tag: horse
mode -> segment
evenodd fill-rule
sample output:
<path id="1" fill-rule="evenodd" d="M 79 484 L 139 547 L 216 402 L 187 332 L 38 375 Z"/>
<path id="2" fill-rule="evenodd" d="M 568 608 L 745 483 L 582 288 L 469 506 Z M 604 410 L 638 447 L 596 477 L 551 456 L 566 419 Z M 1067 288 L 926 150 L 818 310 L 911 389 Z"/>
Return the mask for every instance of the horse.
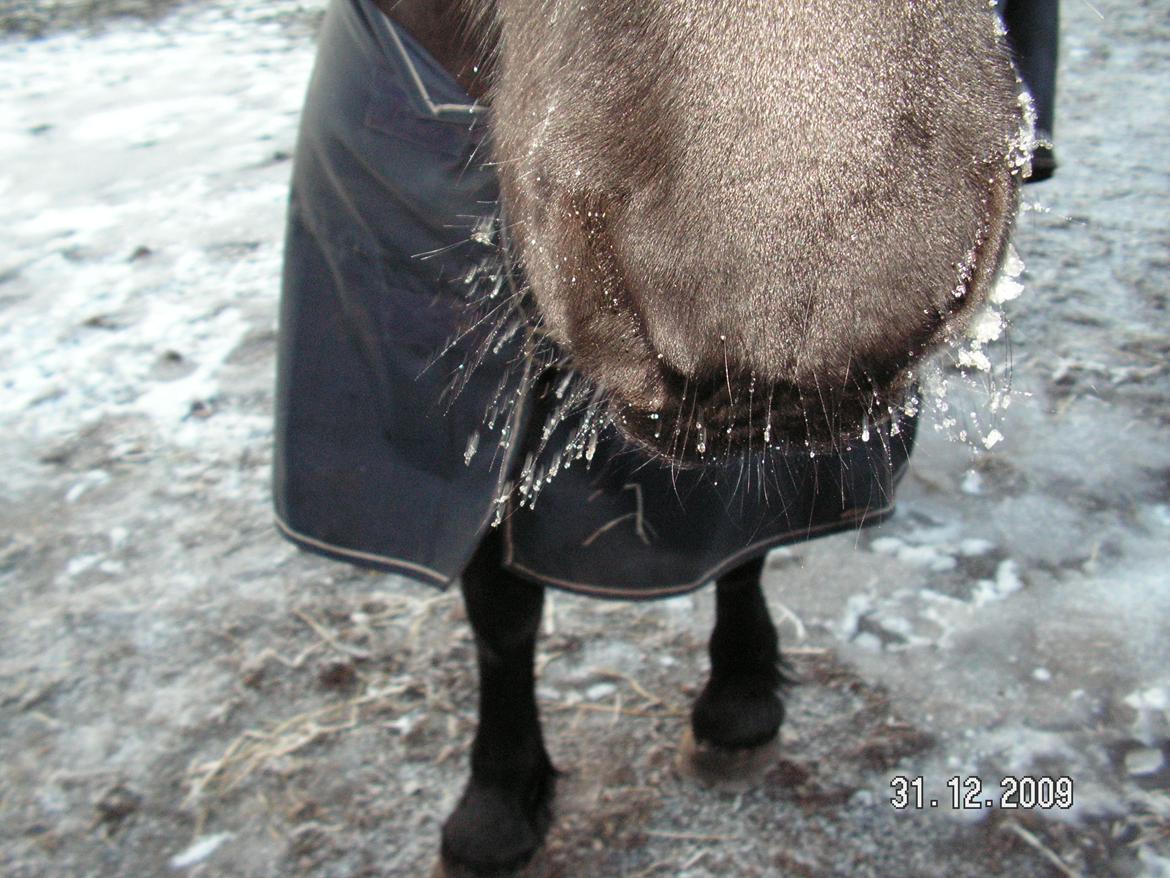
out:
<path id="1" fill-rule="evenodd" d="M 396 104 L 363 107 L 364 125 L 411 139 L 412 156 L 432 151 L 450 163 L 453 188 L 475 167 L 487 167 L 498 184 L 502 249 L 524 278 L 525 338 L 547 345 L 587 383 L 625 446 L 678 471 L 704 470 L 717 443 L 722 458 L 767 454 L 835 459 L 881 433 L 887 454 L 913 392 L 915 365 L 959 335 L 982 306 L 1005 258 L 1028 153 L 1028 113 L 995 10 L 979 0 L 909 0 L 733 2 L 726 0 L 374 0 L 335 0 L 334 41 L 367 29 L 375 42 L 410 56 L 401 79 L 375 86 L 394 92 Z M 556 774 L 539 726 L 533 663 L 545 588 L 518 563 L 508 566 L 508 532 L 477 523 L 475 550 L 443 567 L 384 557 L 384 567 L 439 581 L 456 569 L 478 653 L 479 715 L 466 788 L 442 829 L 438 876 L 513 875 L 532 860 L 550 826 Z M 759 581 L 766 541 L 748 551 L 724 553 L 716 570 L 716 622 L 709 642 L 711 673 L 694 705 L 679 760 L 683 770 L 706 780 L 750 775 L 773 758 L 784 713 L 782 655 Z M 285 534 L 309 548 L 356 562 L 379 559 L 296 525 L 287 500 L 278 519 Z M 289 239 L 289 258 L 299 260 L 328 218 L 313 209 L 307 181 L 293 197 L 293 216 L 305 218 Z M 403 106 L 410 102 L 446 122 L 473 128 L 489 118 L 490 137 L 465 144 L 442 126 L 403 133 Z M 429 72 L 458 85 L 471 103 L 456 106 L 424 83 Z M 356 263 L 324 255 L 316 274 L 340 285 Z M 283 424 L 296 423 L 294 378 L 282 376 Z M 357 186 L 333 209 L 366 222 Z M 362 324 L 350 334 L 370 361 L 377 331 Z M 292 334 L 307 321 L 286 302 L 282 333 Z M 302 134 L 302 152 L 326 154 L 328 138 Z M 335 97 L 345 91 L 323 73 L 317 91 Z M 345 245 L 350 256 L 377 249 L 356 236 Z M 280 451 L 277 483 L 293 468 Z M 422 343 L 395 328 L 397 345 Z M 361 478 L 347 477 L 346 490 L 361 490 Z M 286 262 L 286 277 L 309 270 Z M 329 127 L 317 118 L 303 132 Z"/>

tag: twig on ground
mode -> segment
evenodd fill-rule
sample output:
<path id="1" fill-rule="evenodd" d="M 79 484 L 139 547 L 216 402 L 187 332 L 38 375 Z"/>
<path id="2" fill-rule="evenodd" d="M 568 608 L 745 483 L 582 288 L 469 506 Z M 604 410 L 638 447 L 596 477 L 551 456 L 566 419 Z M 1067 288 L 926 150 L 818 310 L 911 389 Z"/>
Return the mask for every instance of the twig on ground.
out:
<path id="1" fill-rule="evenodd" d="M 595 668 L 594 673 L 605 678 L 624 681 L 641 697 L 654 706 L 666 705 L 666 701 L 650 692 L 631 675 L 622 671 L 606 668 Z"/>
<path id="2" fill-rule="evenodd" d="M 618 713 L 622 715 L 656 719 L 661 718 L 672 718 L 686 716 L 687 710 L 663 710 L 653 711 L 624 707 L 616 708 L 612 705 L 583 702 L 574 703 L 562 702 L 552 702 L 547 709 L 553 712 L 573 711 L 611 713 Z"/>
<path id="3" fill-rule="evenodd" d="M 674 864 L 669 860 L 659 860 L 642 869 L 632 874 L 628 878 L 645 878 L 653 873 L 662 869 L 675 869 Z"/>
<path id="4" fill-rule="evenodd" d="M 1083 878 L 1082 874 L 1072 869 L 1054 852 L 1043 843 L 1038 837 L 1014 820 L 1009 820 L 1001 825 L 1001 830 L 1010 831 L 1036 850 L 1060 872 L 1069 878 Z"/>
<path id="5" fill-rule="evenodd" d="M 246 730 L 230 743 L 222 755 L 213 761 L 194 766 L 188 771 L 193 780 L 185 802 L 194 803 L 219 779 L 224 779 L 219 791 L 225 793 L 236 787 L 266 762 L 294 753 L 326 736 L 350 730 L 358 725 L 360 707 L 381 700 L 394 704 L 387 697 L 408 691 L 406 686 L 397 686 L 368 692 L 340 704 L 331 705 L 291 717 L 279 723 L 269 731 Z M 328 723 L 327 717 L 335 716 L 344 711 L 347 718 L 333 724 Z"/>
<path id="6" fill-rule="evenodd" d="M 806 640 L 807 632 L 805 625 L 796 613 L 784 604 L 773 601 L 770 605 L 778 611 L 780 617 L 777 623 L 777 628 L 786 620 L 791 622 L 795 631 L 795 636 L 798 642 Z"/>
<path id="7" fill-rule="evenodd" d="M 423 601 L 418 609 L 415 618 L 411 624 L 405 639 L 405 646 L 412 651 L 424 624 L 432 609 L 441 602 L 450 599 L 448 595 L 440 595 Z"/>
<path id="8" fill-rule="evenodd" d="M 367 660 L 370 656 L 368 651 L 352 647 L 342 642 L 331 632 L 302 610 L 294 609 L 293 614 L 312 629 L 319 637 L 336 650 L 356 659 Z"/>
<path id="9" fill-rule="evenodd" d="M 648 836 L 683 841 L 710 842 L 739 841 L 742 837 L 737 835 L 692 833 L 667 830 L 658 830 L 648 829 L 641 832 Z"/>

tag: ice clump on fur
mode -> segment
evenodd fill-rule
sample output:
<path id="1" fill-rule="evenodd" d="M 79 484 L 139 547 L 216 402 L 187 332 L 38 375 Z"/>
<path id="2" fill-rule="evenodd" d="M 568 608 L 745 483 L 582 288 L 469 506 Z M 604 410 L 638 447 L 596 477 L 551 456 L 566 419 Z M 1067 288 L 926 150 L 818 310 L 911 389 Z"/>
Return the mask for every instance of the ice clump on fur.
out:
<path id="1" fill-rule="evenodd" d="M 1001 306 L 1020 297 L 1025 288 L 1021 279 L 1025 266 L 1014 246 L 1009 244 L 1001 271 L 988 296 L 988 305 L 970 322 L 961 339 L 952 342 L 951 353 L 953 370 L 948 370 L 945 363 L 938 358 L 919 368 L 919 379 L 923 398 L 934 415 L 934 428 L 946 434 L 951 440 L 966 444 L 976 451 L 990 450 L 1006 438 L 997 425 L 1000 414 L 1010 406 L 1014 393 L 1010 384 L 1010 363 L 999 365 L 993 357 L 993 343 L 1005 343 L 1010 324 Z M 955 413 L 948 396 L 956 380 L 985 399 L 983 415 L 973 410 L 963 418 Z M 957 371 L 957 377 L 950 372 Z"/>

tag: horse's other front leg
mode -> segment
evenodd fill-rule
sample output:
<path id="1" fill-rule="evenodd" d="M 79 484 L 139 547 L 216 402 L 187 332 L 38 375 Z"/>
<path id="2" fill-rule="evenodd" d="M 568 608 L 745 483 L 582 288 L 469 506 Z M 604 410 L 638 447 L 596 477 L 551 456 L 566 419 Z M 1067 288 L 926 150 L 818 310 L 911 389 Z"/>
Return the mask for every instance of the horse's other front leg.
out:
<path id="1" fill-rule="evenodd" d="M 485 539 L 462 576 L 462 592 L 476 644 L 479 674 L 479 722 L 471 753 L 471 777 L 458 804 L 443 826 L 440 864 L 435 875 L 457 878 L 512 875 L 525 865 L 540 846 L 550 823 L 555 771 L 545 750 L 535 698 L 534 655 L 543 602 L 543 587 L 527 582 L 502 569 L 500 535 L 493 530 Z"/>
<path id="2" fill-rule="evenodd" d="M 782 671 L 778 637 L 759 581 L 764 561 L 761 557 L 731 570 L 716 582 L 716 621 L 709 644 L 711 674 L 692 711 L 690 728 L 684 738 L 679 764 L 684 773 L 709 783 L 743 783 L 756 777 L 775 757 L 784 709 L 779 691 L 786 681 Z"/>

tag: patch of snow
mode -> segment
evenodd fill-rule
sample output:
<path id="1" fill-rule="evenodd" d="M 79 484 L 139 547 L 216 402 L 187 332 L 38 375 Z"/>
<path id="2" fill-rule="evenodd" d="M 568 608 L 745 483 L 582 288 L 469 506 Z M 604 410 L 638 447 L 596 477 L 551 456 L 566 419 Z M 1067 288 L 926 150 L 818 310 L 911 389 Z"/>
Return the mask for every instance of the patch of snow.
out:
<path id="1" fill-rule="evenodd" d="M 1139 852 L 1139 860 L 1144 869 L 1143 878 L 1170 878 L 1170 857 L 1161 856 L 1149 848 L 1142 848 Z"/>
<path id="2" fill-rule="evenodd" d="M 613 683 L 601 682 L 589 686 L 585 691 L 585 698 L 591 701 L 596 701 L 611 697 L 617 692 L 617 688 Z"/>
<path id="3" fill-rule="evenodd" d="M 1166 504 L 1157 504 L 1149 508 L 1150 515 L 1157 524 L 1164 527 L 1170 527 L 1170 505 Z"/>
<path id="4" fill-rule="evenodd" d="M 92 568 L 101 561 L 103 556 L 96 554 L 90 554 L 75 557 L 68 562 L 65 573 L 67 577 L 73 577 L 79 575 Z"/>
<path id="5" fill-rule="evenodd" d="M 995 548 L 995 544 L 989 540 L 977 538 L 968 538 L 960 541 L 958 549 L 959 554 L 964 557 L 975 557 L 985 555 L 989 553 Z"/>
<path id="6" fill-rule="evenodd" d="M 1162 684 L 1138 690 L 1129 694 L 1123 699 L 1125 703 L 1136 711 L 1137 715 L 1132 727 L 1133 734 L 1138 740 L 1151 745 L 1170 737 L 1170 685 Z"/>
<path id="7" fill-rule="evenodd" d="M 1163 764 L 1163 756 L 1160 749 L 1148 747 L 1142 747 L 1128 751 L 1125 756 L 1125 769 L 1128 774 L 1137 776 L 1153 774 L 1160 770 Z"/>
<path id="8" fill-rule="evenodd" d="M 956 566 L 956 559 L 942 548 L 928 545 L 910 545 L 897 537 L 881 537 L 872 541 L 870 545 L 872 550 L 880 554 L 891 555 L 901 563 L 938 572 L 953 570 Z"/>
<path id="9" fill-rule="evenodd" d="M 960 488 L 963 493 L 971 495 L 980 495 L 983 491 L 983 477 L 977 470 L 969 469 L 964 475 Z"/>
<path id="10" fill-rule="evenodd" d="M 206 860 L 227 841 L 233 837 L 232 833 L 225 832 L 201 837 L 183 851 L 170 858 L 168 865 L 173 870 L 182 870 L 198 864 Z"/>
<path id="11" fill-rule="evenodd" d="M 143 414 L 193 447 L 236 447 L 238 437 L 211 429 L 185 430 L 191 410 L 222 393 L 225 361 L 254 323 L 257 309 L 270 310 L 278 288 L 282 220 L 286 202 L 290 154 L 313 48 L 287 29 L 259 22 L 236 4 L 211 4 L 155 26 L 131 25 L 88 38 L 73 34 L 8 46 L 0 56 L 0 86 L 9 97 L 35 92 L 35 99 L 10 100 L 0 121 L 0 149 L 7 189 L 1 217 L 8 236 L 5 263 L 20 267 L 4 286 L 8 299 L 0 345 L 3 380 L 0 416 L 23 418 L 22 431 L 31 441 L 51 442 L 105 416 Z M 177 380 L 154 371 L 162 355 L 176 351 L 190 371 Z"/>
<path id="12" fill-rule="evenodd" d="M 1017 563 L 1011 559 L 1004 559 L 997 567 L 995 580 L 980 580 L 973 596 L 975 606 L 981 606 L 993 601 L 999 601 L 1019 591 L 1025 586 L 1020 576 Z"/>
<path id="13" fill-rule="evenodd" d="M 878 652 L 882 651 L 883 645 L 883 641 L 876 635 L 868 632 L 864 632 L 855 636 L 852 641 L 854 645 L 863 650 L 871 652 Z"/>
<path id="14" fill-rule="evenodd" d="M 111 477 L 109 473 L 103 470 L 94 470 L 84 474 L 66 493 L 64 499 L 67 504 L 75 504 L 89 489 L 108 483 Z"/>
<path id="15" fill-rule="evenodd" d="M 844 640 L 854 639 L 854 643 L 859 639 L 855 637 L 860 619 L 873 610 L 874 604 L 872 597 L 866 594 L 858 593 L 851 596 L 846 603 L 843 616 L 838 628 Z"/>

